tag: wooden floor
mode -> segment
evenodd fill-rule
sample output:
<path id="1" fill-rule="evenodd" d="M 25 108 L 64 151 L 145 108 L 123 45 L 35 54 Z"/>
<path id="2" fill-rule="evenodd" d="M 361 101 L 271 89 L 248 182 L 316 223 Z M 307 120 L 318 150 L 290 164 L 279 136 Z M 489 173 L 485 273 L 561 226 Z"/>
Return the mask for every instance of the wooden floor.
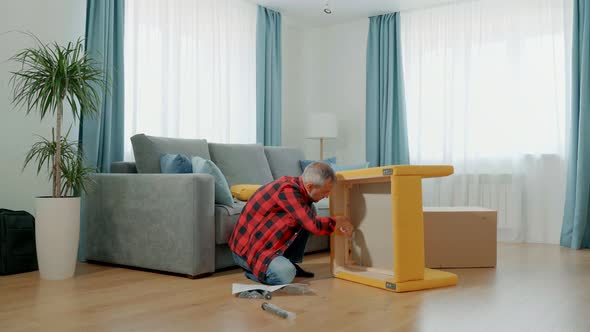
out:
<path id="1" fill-rule="evenodd" d="M 590 251 L 575 251 L 551 245 L 527 245 L 500 244 L 498 250 L 498 267 L 494 269 L 461 269 L 452 271 L 459 275 L 459 286 L 449 288 L 397 294 L 329 277 L 328 257 L 325 253 L 307 256 L 304 267 L 317 273 L 316 278 L 308 281 L 315 295 L 275 295 L 271 302 L 297 314 L 296 320 L 284 320 L 261 310 L 262 300 L 239 299 L 231 295 L 231 283 L 248 282 L 238 270 L 226 271 L 204 279 L 193 280 L 169 275 L 80 263 L 75 278 L 64 281 L 43 281 L 34 273 L 0 277 L 0 331 L 274 331 L 297 330 L 324 331 L 590 331 Z"/>

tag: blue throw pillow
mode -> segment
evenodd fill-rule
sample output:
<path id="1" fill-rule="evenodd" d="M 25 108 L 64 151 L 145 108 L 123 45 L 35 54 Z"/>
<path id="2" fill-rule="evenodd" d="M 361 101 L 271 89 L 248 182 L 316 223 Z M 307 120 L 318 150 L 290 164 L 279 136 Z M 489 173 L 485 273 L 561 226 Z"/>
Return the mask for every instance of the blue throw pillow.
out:
<path id="1" fill-rule="evenodd" d="M 332 163 L 330 163 L 330 165 L 335 172 L 352 170 L 368 168 L 369 164 L 369 162 L 365 162 L 365 163 L 354 164 L 348 165 L 344 165 Z"/>
<path id="2" fill-rule="evenodd" d="M 181 154 L 163 154 L 160 159 L 160 165 L 161 173 L 192 173 L 192 165 L 190 160 L 188 156 Z"/>
<path id="3" fill-rule="evenodd" d="M 221 171 L 212 161 L 197 156 L 192 158 L 192 168 L 194 173 L 207 174 L 212 175 L 215 180 L 215 203 L 233 207 L 233 198 L 227 181 L 225 177 Z"/>
<path id="4" fill-rule="evenodd" d="M 298 160 L 301 168 L 302 173 L 308 165 L 314 162 L 319 161 L 317 160 Z M 330 164 L 335 164 L 336 162 L 336 157 L 333 157 L 329 158 L 321 160 L 323 162 Z"/>

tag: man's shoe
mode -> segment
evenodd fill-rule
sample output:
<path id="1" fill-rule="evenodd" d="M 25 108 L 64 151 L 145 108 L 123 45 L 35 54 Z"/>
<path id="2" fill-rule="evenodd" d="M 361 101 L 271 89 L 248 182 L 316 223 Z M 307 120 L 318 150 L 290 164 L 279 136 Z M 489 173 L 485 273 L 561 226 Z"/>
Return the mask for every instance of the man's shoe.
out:
<path id="1" fill-rule="evenodd" d="M 296 269 L 296 277 L 312 278 L 316 275 L 312 272 L 309 272 L 304 270 L 300 267 L 297 264 L 293 263 Z"/>

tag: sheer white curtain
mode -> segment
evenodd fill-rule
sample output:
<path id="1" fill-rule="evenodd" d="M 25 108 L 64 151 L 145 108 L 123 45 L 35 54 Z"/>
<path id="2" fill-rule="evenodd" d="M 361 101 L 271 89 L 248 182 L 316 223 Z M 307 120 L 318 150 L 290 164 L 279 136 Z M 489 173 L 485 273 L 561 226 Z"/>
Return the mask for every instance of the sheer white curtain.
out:
<path id="1" fill-rule="evenodd" d="M 125 14 L 125 160 L 133 159 L 129 137 L 137 133 L 160 136 L 190 138 L 204 138 L 211 142 L 234 143 L 256 143 L 256 80 L 255 76 L 256 28 L 256 4 L 241 0 L 126 0 Z"/>
<path id="2" fill-rule="evenodd" d="M 485 0 L 481 1 L 465 1 L 424 10 L 403 12 L 401 16 L 402 44 L 411 164 L 449 164 L 455 166 L 455 176 L 424 181 L 424 204 L 432 206 L 482 206 L 498 210 L 498 239 L 502 241 L 516 241 L 558 243 L 563 212 L 565 184 L 565 146 L 568 97 L 572 0 Z"/>

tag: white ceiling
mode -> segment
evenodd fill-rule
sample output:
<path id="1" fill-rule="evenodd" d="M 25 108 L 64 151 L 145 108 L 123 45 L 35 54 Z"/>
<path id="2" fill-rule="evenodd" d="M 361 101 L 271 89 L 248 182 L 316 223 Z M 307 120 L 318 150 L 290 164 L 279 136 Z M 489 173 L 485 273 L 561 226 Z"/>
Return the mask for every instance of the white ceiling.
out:
<path id="1" fill-rule="evenodd" d="M 327 0 L 248 0 L 266 7 L 281 12 L 282 16 L 286 18 L 288 22 L 303 23 L 312 26 L 322 26 L 336 24 L 388 13 L 430 7 L 455 1 L 457 0 L 328 0 L 332 12 L 329 16 L 323 12 Z"/>

